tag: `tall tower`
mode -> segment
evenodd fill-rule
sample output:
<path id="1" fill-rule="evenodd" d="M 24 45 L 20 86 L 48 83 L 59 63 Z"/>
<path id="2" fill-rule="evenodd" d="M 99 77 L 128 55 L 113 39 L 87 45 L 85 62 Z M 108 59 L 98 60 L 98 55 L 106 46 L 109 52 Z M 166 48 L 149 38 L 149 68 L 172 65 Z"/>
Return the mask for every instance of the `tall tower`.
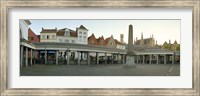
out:
<path id="1" fill-rule="evenodd" d="M 128 51 L 126 52 L 131 53 L 133 52 L 133 27 L 130 23 L 129 27 L 129 31 L 128 42 Z"/>
<path id="2" fill-rule="evenodd" d="M 120 41 L 123 45 L 124 41 L 124 34 L 120 34 Z"/>
<path id="3" fill-rule="evenodd" d="M 144 44 L 143 33 L 141 33 L 141 43 L 139 44 L 143 45 Z"/>

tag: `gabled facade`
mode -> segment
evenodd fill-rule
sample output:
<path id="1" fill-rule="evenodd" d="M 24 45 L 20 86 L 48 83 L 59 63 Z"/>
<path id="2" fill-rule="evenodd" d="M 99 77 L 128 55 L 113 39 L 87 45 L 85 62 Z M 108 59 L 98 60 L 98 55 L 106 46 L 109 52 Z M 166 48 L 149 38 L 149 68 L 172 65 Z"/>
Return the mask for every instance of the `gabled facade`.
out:
<path id="1" fill-rule="evenodd" d="M 98 45 L 98 43 L 96 38 L 93 33 L 92 35 L 88 37 L 88 44 L 94 45 Z"/>
<path id="2" fill-rule="evenodd" d="M 21 20 L 23 19 L 19 20 L 20 34 L 20 38 L 28 41 L 28 33 L 29 25 L 32 23 L 28 20 Z"/>
<path id="3" fill-rule="evenodd" d="M 97 39 L 98 45 L 103 46 L 107 45 L 106 44 L 106 43 L 103 36 L 102 36 Z"/>
<path id="4" fill-rule="evenodd" d="M 77 32 L 76 32 L 73 30 L 66 28 L 58 30 L 57 35 L 57 41 L 56 39 L 57 42 L 66 43 L 77 43 Z"/>
<path id="5" fill-rule="evenodd" d="M 125 49 L 126 45 L 125 47 L 125 44 L 123 44 L 116 39 L 115 40 L 111 34 L 111 37 L 109 37 L 105 39 L 104 38 L 103 36 L 102 36 L 97 39 L 96 38 L 94 34 L 92 34 L 92 35 L 88 37 L 88 44 L 93 45 L 104 46 L 116 48 L 121 49 Z"/>
<path id="6" fill-rule="evenodd" d="M 166 49 L 174 51 L 180 51 L 180 44 L 178 44 L 176 40 L 175 40 L 173 44 L 172 45 L 170 39 L 168 44 L 166 41 L 165 41 L 162 47 L 162 49 Z"/>
<path id="7" fill-rule="evenodd" d="M 28 31 L 28 41 L 32 43 L 33 42 L 40 42 L 40 40 L 38 36 L 29 28 Z"/>
<path id="8" fill-rule="evenodd" d="M 42 31 L 40 33 L 40 42 L 58 42 L 56 41 L 57 39 L 56 35 L 57 33 L 57 28 L 53 29 L 46 29 L 42 28 Z"/>
<path id="9" fill-rule="evenodd" d="M 88 31 L 90 30 L 86 29 L 82 24 L 79 28 L 78 27 L 76 31 L 77 33 L 77 40 L 78 38 L 77 43 L 80 44 L 88 44 Z"/>
<path id="10" fill-rule="evenodd" d="M 110 35 L 112 36 L 105 39 L 106 46 L 111 47 L 116 47 L 115 38 L 114 40 L 113 35 Z"/>
<path id="11" fill-rule="evenodd" d="M 141 35 L 141 39 L 138 40 L 136 36 L 136 40 L 134 42 L 135 45 L 148 46 L 155 46 L 156 44 L 155 43 L 155 39 L 152 34 L 152 36 L 149 37 L 151 38 L 145 38 L 144 40 L 143 36 L 143 32 Z"/>

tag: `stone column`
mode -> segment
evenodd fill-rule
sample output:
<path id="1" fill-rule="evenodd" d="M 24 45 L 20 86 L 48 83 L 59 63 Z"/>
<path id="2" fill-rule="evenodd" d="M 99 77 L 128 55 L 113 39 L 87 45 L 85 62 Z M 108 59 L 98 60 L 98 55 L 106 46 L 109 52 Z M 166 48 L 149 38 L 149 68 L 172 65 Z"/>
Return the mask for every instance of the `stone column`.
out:
<path id="1" fill-rule="evenodd" d="M 132 53 L 133 51 L 133 26 L 131 25 L 129 25 L 129 29 L 128 40 L 128 51 L 127 49 L 128 53 Z"/>
<path id="2" fill-rule="evenodd" d="M 81 52 L 77 51 L 78 55 L 78 65 L 80 65 L 80 53 Z"/>
<path id="3" fill-rule="evenodd" d="M 96 51 L 96 63 L 98 66 L 99 62 L 98 51 L 97 53 Z"/>
<path id="4" fill-rule="evenodd" d="M 136 55 L 136 64 L 140 63 L 138 61 L 138 57 L 140 56 Z"/>
<path id="5" fill-rule="evenodd" d="M 26 47 L 25 58 L 25 66 L 28 67 L 28 47 Z"/>
<path id="6" fill-rule="evenodd" d="M 21 46 L 20 59 L 20 66 L 22 69 L 23 65 L 24 53 L 24 51 L 23 53 L 24 49 L 22 45 Z"/>
<path id="7" fill-rule="evenodd" d="M 117 55 L 117 65 L 119 62 L 119 54 L 115 54 Z"/>
<path id="8" fill-rule="evenodd" d="M 164 64 L 166 64 L 166 54 L 164 54 Z"/>
<path id="9" fill-rule="evenodd" d="M 143 55 L 143 64 L 145 64 L 145 55 Z"/>
<path id="10" fill-rule="evenodd" d="M 33 64 L 37 63 L 35 62 L 36 56 L 36 50 L 33 50 L 33 56 L 34 60 L 33 58 Z"/>
<path id="11" fill-rule="evenodd" d="M 56 57 L 55 55 L 56 61 L 56 65 L 58 65 L 58 50 L 56 50 L 55 53 Z"/>
<path id="12" fill-rule="evenodd" d="M 122 53 L 121 55 L 121 63 L 123 64 L 124 63 L 123 58 L 124 58 Z"/>
<path id="13" fill-rule="evenodd" d="M 152 64 L 151 60 L 152 62 L 152 55 L 148 55 L 150 56 L 149 59 L 149 64 Z"/>
<path id="14" fill-rule="evenodd" d="M 157 54 L 156 57 L 156 63 L 159 64 L 159 54 Z"/>
<path id="15" fill-rule="evenodd" d="M 45 58 L 45 64 L 47 64 L 47 50 L 45 50 L 45 56 L 44 54 Z"/>
<path id="16" fill-rule="evenodd" d="M 174 58 L 175 58 L 174 54 L 172 54 L 172 64 L 174 64 Z"/>
<path id="17" fill-rule="evenodd" d="M 112 61 L 112 65 L 114 62 L 114 54 L 111 53 Z"/>
<path id="18" fill-rule="evenodd" d="M 87 62 L 89 66 L 90 64 L 90 53 L 88 51 L 87 56 Z"/>
<path id="19" fill-rule="evenodd" d="M 69 49 L 68 49 L 66 54 L 67 56 L 67 62 L 65 62 L 69 65 L 70 56 L 69 55 Z"/>
<path id="20" fill-rule="evenodd" d="M 105 64 L 107 64 L 107 53 L 105 53 Z"/>
<path id="21" fill-rule="evenodd" d="M 30 49 L 31 53 L 30 51 L 30 65 L 34 64 L 33 63 L 33 59 L 32 61 L 33 57 L 33 53 L 32 49 Z"/>

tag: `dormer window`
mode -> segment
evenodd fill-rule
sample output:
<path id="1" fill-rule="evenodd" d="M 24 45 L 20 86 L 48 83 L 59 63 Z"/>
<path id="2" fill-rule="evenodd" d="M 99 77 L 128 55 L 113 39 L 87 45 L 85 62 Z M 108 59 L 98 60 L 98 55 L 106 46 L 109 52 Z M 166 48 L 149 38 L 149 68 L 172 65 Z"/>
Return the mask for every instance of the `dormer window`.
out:
<path id="1" fill-rule="evenodd" d="M 65 31 L 65 35 L 69 35 L 69 31 Z"/>

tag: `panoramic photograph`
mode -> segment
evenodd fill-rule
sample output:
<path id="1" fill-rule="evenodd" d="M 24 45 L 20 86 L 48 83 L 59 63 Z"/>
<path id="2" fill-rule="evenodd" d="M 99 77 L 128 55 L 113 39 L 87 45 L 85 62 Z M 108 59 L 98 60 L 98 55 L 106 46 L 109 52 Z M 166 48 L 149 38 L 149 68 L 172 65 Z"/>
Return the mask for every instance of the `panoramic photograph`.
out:
<path id="1" fill-rule="evenodd" d="M 132 19 L 131 20 L 125 19 L 65 19 L 19 19 L 20 46 L 20 57 L 20 76 L 180 76 L 180 45 L 181 21 L 177 19 L 169 20 L 160 20 L 148 19 L 146 20 Z"/>

